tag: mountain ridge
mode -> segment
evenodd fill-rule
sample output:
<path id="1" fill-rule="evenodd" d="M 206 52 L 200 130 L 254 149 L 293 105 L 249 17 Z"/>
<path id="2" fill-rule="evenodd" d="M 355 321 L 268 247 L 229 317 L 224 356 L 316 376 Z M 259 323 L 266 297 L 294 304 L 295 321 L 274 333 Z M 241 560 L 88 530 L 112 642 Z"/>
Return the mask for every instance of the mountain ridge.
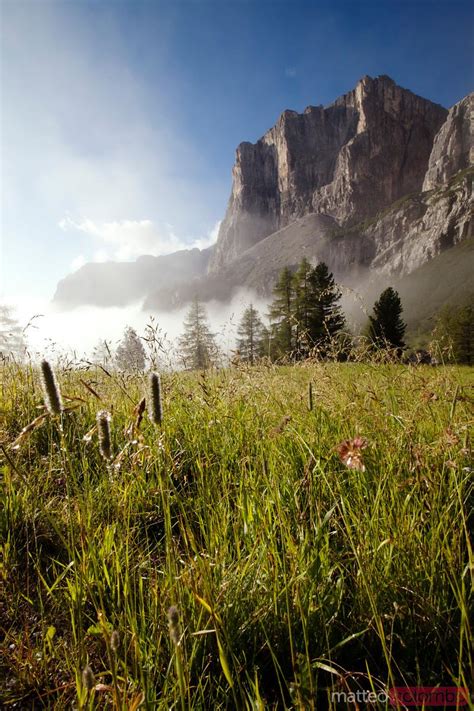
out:
<path id="1" fill-rule="evenodd" d="M 314 261 L 326 261 L 336 277 L 355 287 L 371 281 L 388 283 L 411 274 L 441 253 L 472 237 L 472 201 L 473 160 L 472 133 L 474 94 L 469 94 L 448 110 L 398 86 L 393 80 L 384 75 L 376 78 L 363 77 L 354 89 L 325 107 L 308 107 L 301 114 L 286 109 L 273 127 L 254 144 L 243 142 L 237 147 L 232 190 L 216 244 L 203 254 L 188 250 L 157 258 L 144 270 L 140 260 L 130 266 L 116 265 L 121 303 L 132 297 L 144 299 L 144 309 L 174 309 L 197 295 L 204 300 L 229 300 L 234 290 L 243 287 L 268 295 L 281 267 L 294 265 L 305 255 Z M 114 267 L 110 265 L 88 265 L 60 282 L 55 297 L 56 303 L 69 306 L 96 299 L 102 274 L 110 272 L 101 305 L 114 305 L 118 289 L 111 284 Z M 95 285 L 91 290 L 86 277 L 93 278 Z"/>

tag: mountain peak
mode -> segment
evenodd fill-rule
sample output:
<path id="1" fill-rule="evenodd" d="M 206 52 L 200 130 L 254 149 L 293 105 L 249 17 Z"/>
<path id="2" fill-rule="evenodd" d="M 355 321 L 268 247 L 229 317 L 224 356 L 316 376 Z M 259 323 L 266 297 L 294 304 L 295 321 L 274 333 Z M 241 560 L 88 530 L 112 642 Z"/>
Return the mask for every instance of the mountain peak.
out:
<path id="1" fill-rule="evenodd" d="M 307 107 L 303 113 L 285 109 L 275 125 L 255 144 L 244 143 L 239 146 L 233 171 L 233 187 L 226 215 L 221 225 L 217 243 L 210 265 L 210 270 L 218 269 L 270 234 L 311 212 L 327 214 L 341 224 L 362 220 L 408 193 L 421 190 L 434 138 L 448 113 L 445 109 L 400 87 L 387 74 L 375 77 L 363 76 L 354 89 L 326 107 Z"/>

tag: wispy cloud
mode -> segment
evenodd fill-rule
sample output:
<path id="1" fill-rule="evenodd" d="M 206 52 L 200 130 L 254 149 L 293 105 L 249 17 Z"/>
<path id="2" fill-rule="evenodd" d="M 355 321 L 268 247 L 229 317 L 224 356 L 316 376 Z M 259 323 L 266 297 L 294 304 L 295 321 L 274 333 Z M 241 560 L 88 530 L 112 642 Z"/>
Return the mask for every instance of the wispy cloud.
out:
<path id="1" fill-rule="evenodd" d="M 172 225 L 166 225 L 162 231 L 150 219 L 134 220 L 126 220 L 107 222 L 98 222 L 87 218 L 77 221 L 68 216 L 60 220 L 58 226 L 64 231 L 80 232 L 94 238 L 95 244 L 102 244 L 101 248 L 95 251 L 91 261 L 104 261 L 108 259 L 113 259 L 119 261 L 129 261 L 143 255 L 157 256 L 184 249 L 195 248 L 203 249 L 215 243 L 221 222 L 217 222 L 211 231 L 203 237 L 197 238 L 183 239 L 176 235 Z M 82 254 L 71 262 L 72 269 L 76 270 L 88 260 Z"/>

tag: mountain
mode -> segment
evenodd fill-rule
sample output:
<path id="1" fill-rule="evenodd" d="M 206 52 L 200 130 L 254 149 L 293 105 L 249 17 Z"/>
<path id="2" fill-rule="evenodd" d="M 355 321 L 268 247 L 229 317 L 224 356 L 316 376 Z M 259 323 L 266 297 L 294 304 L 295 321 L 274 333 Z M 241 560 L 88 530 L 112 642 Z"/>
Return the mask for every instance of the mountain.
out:
<path id="1" fill-rule="evenodd" d="M 342 227 L 330 216 L 311 213 L 263 239 L 224 266 L 192 282 L 176 286 L 171 292 L 166 288 L 155 291 L 145 301 L 145 310 L 173 308 L 192 299 L 196 295 L 205 302 L 214 298 L 224 300 L 244 286 L 263 297 L 269 297 L 278 274 L 284 266 L 296 267 L 303 255 L 314 262 L 323 261 L 328 264 L 340 283 L 359 292 L 361 298 L 366 299 L 404 276 L 416 273 L 417 269 L 445 251 L 473 236 L 473 212 L 472 183 L 474 172 L 472 168 L 459 172 L 440 188 L 425 192 L 408 195 L 373 216 L 357 224 Z"/>
<path id="2" fill-rule="evenodd" d="M 375 79 L 364 77 L 355 88 L 326 108 L 309 106 L 302 115 L 292 111 L 284 111 L 278 121 L 256 144 L 242 143 L 237 149 L 233 175 L 233 185 L 226 215 L 221 225 L 215 251 L 211 259 L 210 270 L 216 270 L 262 239 L 308 213 L 323 213 L 333 217 L 341 224 L 360 221 L 408 193 L 421 190 L 435 136 L 448 115 L 446 109 L 397 86 L 390 77 L 382 76 Z"/>
<path id="3" fill-rule="evenodd" d="M 209 261 L 211 249 L 200 250 L 196 249 L 184 250 L 158 257 L 146 256 L 139 257 L 135 262 L 122 262 L 88 263 L 59 282 L 54 297 L 54 302 L 64 308 L 72 308 L 83 305 L 110 306 L 122 306 L 142 299 L 148 294 L 158 289 L 170 289 L 182 280 L 192 279 L 205 274 Z"/>
<path id="4" fill-rule="evenodd" d="M 86 297 L 92 303 L 123 303 L 132 298 L 143 298 L 145 309 L 173 309 L 197 295 L 204 300 L 230 298 L 234 290 L 246 287 L 263 296 L 270 295 L 275 278 L 283 266 L 295 266 L 303 257 L 325 261 L 341 283 L 368 297 L 376 289 L 408 279 L 412 289 L 413 278 L 427 263 L 472 238 L 473 178 L 472 120 L 474 111 L 474 93 L 468 96 L 448 110 L 396 85 L 388 76 L 362 78 L 355 88 L 327 107 L 309 107 L 301 114 L 285 110 L 275 125 L 255 144 L 243 143 L 237 148 L 231 195 L 216 243 L 205 255 L 183 252 L 167 255 L 172 269 L 148 256 L 132 264 L 87 265 L 61 282 L 54 300 L 64 304 L 77 303 Z M 459 260 L 445 261 L 454 270 L 462 269 Z M 449 274 L 449 281 L 456 281 L 456 274 Z M 431 299 L 426 293 L 428 311 Z"/>

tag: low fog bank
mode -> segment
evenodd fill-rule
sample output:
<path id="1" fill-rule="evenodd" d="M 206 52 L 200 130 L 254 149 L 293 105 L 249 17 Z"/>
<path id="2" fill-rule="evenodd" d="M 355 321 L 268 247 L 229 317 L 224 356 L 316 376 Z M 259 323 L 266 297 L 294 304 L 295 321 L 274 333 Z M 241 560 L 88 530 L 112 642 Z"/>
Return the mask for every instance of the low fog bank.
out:
<path id="1" fill-rule="evenodd" d="M 25 334 L 29 355 L 34 359 L 45 357 L 56 358 L 62 356 L 69 357 L 75 360 L 90 359 L 95 348 L 100 341 L 106 341 L 113 352 L 120 341 L 127 326 L 133 327 L 141 338 L 147 337 L 147 327 L 152 325 L 157 335 L 157 339 L 164 347 L 163 355 L 170 365 L 178 363 L 178 339 L 182 335 L 189 304 L 173 311 L 144 311 L 141 300 L 124 307 L 107 307 L 85 306 L 65 311 L 48 302 L 26 302 L 14 304 L 16 317 Z M 224 303 L 214 300 L 205 304 L 211 330 L 215 335 L 217 344 L 224 355 L 229 356 L 236 348 L 237 329 L 245 309 L 251 302 L 266 322 L 271 299 L 258 296 L 250 290 L 242 288 L 233 297 L 230 302 Z M 346 316 L 348 330 L 356 334 L 367 320 L 372 301 L 360 295 L 367 291 L 367 283 L 357 288 L 341 287 L 342 295 L 341 305 Z"/>
<path id="2" fill-rule="evenodd" d="M 113 351 L 119 343 L 127 326 L 133 327 L 141 338 L 147 337 L 147 326 L 153 325 L 171 363 L 177 359 L 178 339 L 182 335 L 189 304 L 177 310 L 164 312 L 154 311 L 143 311 L 141 300 L 125 307 L 106 307 L 84 306 L 65 311 L 48 302 L 26 302 L 13 304 L 15 317 L 24 330 L 29 354 L 33 359 L 47 356 L 53 358 L 64 356 L 78 360 L 84 358 L 89 359 L 98 343 L 105 340 Z M 237 329 L 244 310 L 251 302 L 265 319 L 268 309 L 268 301 L 256 296 L 253 292 L 243 289 L 236 293 L 229 303 L 214 301 L 205 304 L 210 326 L 220 350 L 227 356 L 236 348 Z"/>

